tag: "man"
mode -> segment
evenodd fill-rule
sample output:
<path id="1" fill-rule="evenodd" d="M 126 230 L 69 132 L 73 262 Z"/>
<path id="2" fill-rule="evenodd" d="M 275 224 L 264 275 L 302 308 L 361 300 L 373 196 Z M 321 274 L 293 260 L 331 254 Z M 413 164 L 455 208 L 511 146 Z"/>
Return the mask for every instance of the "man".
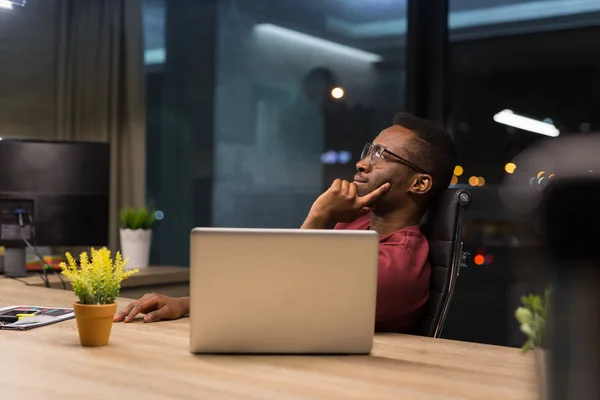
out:
<path id="1" fill-rule="evenodd" d="M 429 204 L 448 187 L 457 158 L 455 145 L 444 129 L 431 122 L 423 120 L 406 113 L 399 113 L 394 120 L 394 125 L 382 131 L 372 143 L 366 145 L 356 166 L 357 172 L 352 183 L 337 179 L 314 203 L 301 229 L 324 229 L 334 224 L 336 229 L 361 230 L 372 229 L 380 235 L 376 315 L 376 331 L 410 333 L 417 323 L 429 295 L 430 266 L 428 262 L 429 244 L 419 229 L 419 224 Z M 172 298 L 155 294 L 149 294 L 132 303 L 115 316 L 115 320 L 129 322 L 139 313 L 145 313 L 144 322 L 178 318 L 189 312 L 189 298 Z"/>

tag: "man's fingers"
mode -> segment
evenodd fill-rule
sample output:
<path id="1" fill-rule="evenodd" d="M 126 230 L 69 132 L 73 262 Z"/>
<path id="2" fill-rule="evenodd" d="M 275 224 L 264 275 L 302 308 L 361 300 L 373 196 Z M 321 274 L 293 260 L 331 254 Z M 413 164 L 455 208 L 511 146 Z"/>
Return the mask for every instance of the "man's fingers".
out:
<path id="1" fill-rule="evenodd" d="M 155 295 L 145 299 L 143 298 L 138 301 L 133 307 L 130 311 L 125 318 L 124 322 L 131 322 L 138 314 L 143 313 L 147 313 L 154 310 L 158 307 L 158 299 Z"/>
<path id="2" fill-rule="evenodd" d="M 124 309 L 116 314 L 113 320 L 113 322 L 121 322 L 125 317 L 125 316 L 129 314 L 134 307 L 136 302 L 131 302 L 133 303 L 128 304 Z"/>
<path id="3" fill-rule="evenodd" d="M 167 313 L 168 315 L 169 310 L 168 306 L 164 306 L 160 308 L 147 314 L 144 318 L 144 322 L 148 323 L 151 322 L 157 322 L 163 319 L 167 318 Z"/>
<path id="4" fill-rule="evenodd" d="M 357 188 L 356 184 L 352 183 L 349 183 L 349 195 L 353 197 L 356 197 L 357 195 Z"/>
<path id="5" fill-rule="evenodd" d="M 344 195 L 347 193 L 349 193 L 350 185 L 350 184 L 347 180 L 343 180 L 341 183 L 341 188 L 340 190 L 342 195 Z"/>
<path id="6" fill-rule="evenodd" d="M 342 186 L 342 181 L 339 179 L 335 179 L 330 188 L 331 189 L 336 190 L 340 190 Z"/>
<path id="7" fill-rule="evenodd" d="M 130 303 L 121 311 L 116 314 L 113 320 L 113 322 L 119 322 L 123 321 L 125 317 L 129 314 L 130 314 L 133 309 L 138 303 L 143 301 L 148 298 L 149 294 L 147 293 L 139 299 Z"/>
<path id="8" fill-rule="evenodd" d="M 364 196 L 358 198 L 358 204 L 360 207 L 364 207 L 368 206 L 378 199 L 384 194 L 388 191 L 391 185 L 388 183 L 386 183 L 381 186 L 370 193 L 369 193 Z"/>

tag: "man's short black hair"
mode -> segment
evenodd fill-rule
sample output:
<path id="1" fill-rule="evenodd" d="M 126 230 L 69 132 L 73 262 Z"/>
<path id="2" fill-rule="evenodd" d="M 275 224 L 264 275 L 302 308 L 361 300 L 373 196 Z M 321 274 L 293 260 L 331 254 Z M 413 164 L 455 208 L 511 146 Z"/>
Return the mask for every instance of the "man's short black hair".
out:
<path id="1" fill-rule="evenodd" d="M 457 161 L 457 152 L 456 147 L 452 139 L 444 128 L 433 122 L 422 119 L 405 112 L 400 112 L 394 116 L 393 124 L 403 127 L 415 133 L 420 138 L 417 140 L 412 140 L 407 144 L 406 149 L 409 156 L 409 160 L 426 171 L 432 176 L 433 182 L 429 199 L 434 199 L 448 187 L 451 181 Z"/>

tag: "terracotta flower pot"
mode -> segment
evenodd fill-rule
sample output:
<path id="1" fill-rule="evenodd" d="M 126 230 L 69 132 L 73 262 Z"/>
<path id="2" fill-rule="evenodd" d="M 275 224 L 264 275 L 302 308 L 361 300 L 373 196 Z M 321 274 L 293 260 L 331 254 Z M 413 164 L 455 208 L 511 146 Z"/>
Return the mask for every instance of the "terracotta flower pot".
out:
<path id="1" fill-rule="evenodd" d="M 116 303 L 101 305 L 86 305 L 74 302 L 73 307 L 76 318 L 80 341 L 82 346 L 104 346 L 108 344 L 110 336 L 114 316 L 116 312 Z"/>

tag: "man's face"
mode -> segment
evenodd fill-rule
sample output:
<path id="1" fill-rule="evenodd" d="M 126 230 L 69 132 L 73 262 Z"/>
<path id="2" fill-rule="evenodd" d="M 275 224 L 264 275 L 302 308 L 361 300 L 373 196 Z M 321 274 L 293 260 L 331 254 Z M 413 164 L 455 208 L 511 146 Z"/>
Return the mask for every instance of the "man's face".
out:
<path id="1" fill-rule="evenodd" d="M 363 196 L 371 192 L 387 182 L 391 183 L 391 189 L 382 197 L 394 200 L 399 200 L 407 191 L 416 172 L 411 168 L 384 156 L 381 156 L 378 162 L 373 166 L 371 164 L 371 153 L 361 160 L 356 164 L 357 172 L 354 178 L 354 182 L 357 187 L 359 196 Z M 382 131 L 373 141 L 373 145 L 379 144 L 393 153 L 410 160 L 404 148 L 405 144 L 411 140 L 419 138 L 411 131 L 399 126 L 392 126 Z"/>

